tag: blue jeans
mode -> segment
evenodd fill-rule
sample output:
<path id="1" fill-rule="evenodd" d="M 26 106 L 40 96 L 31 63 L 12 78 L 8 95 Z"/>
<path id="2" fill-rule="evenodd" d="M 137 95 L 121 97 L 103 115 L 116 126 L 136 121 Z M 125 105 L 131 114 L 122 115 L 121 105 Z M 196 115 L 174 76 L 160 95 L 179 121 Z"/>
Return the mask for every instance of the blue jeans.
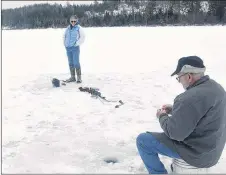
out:
<path id="1" fill-rule="evenodd" d="M 68 60 L 69 67 L 72 68 L 80 68 L 79 56 L 80 54 L 80 48 L 79 46 L 75 47 L 74 46 L 72 47 L 68 47 L 66 48 Z"/>
<path id="2" fill-rule="evenodd" d="M 136 142 L 139 153 L 150 175 L 151 174 L 166 174 L 168 173 L 163 164 L 160 160 L 158 156 L 158 154 L 159 154 L 173 158 L 180 158 L 180 157 L 177 153 L 172 151 L 167 147 L 162 144 L 157 140 L 155 138 L 151 133 L 141 133 L 137 138 Z"/>

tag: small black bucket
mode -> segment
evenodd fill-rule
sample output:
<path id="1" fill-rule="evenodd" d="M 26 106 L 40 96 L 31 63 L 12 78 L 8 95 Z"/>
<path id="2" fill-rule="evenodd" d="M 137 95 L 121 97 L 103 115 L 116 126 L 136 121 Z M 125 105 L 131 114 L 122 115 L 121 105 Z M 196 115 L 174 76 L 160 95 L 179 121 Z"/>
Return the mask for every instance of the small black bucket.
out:
<path id="1" fill-rule="evenodd" d="M 53 77 L 52 82 L 53 87 L 60 87 L 60 80 L 59 80 L 55 78 L 54 79 Z"/>

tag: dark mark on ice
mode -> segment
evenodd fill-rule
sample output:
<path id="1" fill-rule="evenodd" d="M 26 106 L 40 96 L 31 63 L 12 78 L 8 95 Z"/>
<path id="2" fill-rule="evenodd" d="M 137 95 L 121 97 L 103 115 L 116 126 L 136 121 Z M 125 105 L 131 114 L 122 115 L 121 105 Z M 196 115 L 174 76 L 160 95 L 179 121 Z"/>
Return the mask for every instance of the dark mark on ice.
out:
<path id="1" fill-rule="evenodd" d="M 117 158 L 112 157 L 108 157 L 103 160 L 107 163 L 114 163 L 112 164 L 117 163 L 118 163 L 118 162 Z"/>

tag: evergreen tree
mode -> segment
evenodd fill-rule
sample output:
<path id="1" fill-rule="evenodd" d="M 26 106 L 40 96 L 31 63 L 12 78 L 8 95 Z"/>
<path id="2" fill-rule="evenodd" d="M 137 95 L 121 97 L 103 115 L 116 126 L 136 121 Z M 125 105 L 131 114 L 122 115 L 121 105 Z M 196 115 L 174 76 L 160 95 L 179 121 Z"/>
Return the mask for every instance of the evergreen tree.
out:
<path id="1" fill-rule="evenodd" d="M 76 14 L 79 18 L 81 23 L 84 27 L 99 26 L 124 26 L 137 25 L 141 26 L 154 25 L 195 25 L 218 24 L 225 24 L 226 20 L 226 1 L 197 1 L 199 0 L 191 1 L 164 1 L 146 0 L 142 1 L 134 0 L 119 0 L 115 1 L 103 0 L 102 4 L 99 0 L 95 0 L 93 4 L 87 5 L 73 5 L 69 3 L 64 6 L 57 4 L 36 4 L 19 8 L 2 10 L 2 26 L 14 29 L 33 28 L 49 28 L 47 27 L 59 28 L 66 27 L 69 23 L 69 19 L 72 14 Z"/>

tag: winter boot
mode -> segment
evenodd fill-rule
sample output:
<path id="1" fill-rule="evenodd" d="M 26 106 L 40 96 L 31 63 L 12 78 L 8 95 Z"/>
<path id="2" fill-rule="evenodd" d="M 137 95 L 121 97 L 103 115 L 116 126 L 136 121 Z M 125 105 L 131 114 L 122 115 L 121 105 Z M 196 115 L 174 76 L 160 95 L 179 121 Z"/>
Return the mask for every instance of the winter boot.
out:
<path id="1" fill-rule="evenodd" d="M 75 68 L 71 67 L 70 68 L 71 77 L 65 81 L 68 83 L 77 81 L 76 80 L 75 75 Z"/>
<path id="2" fill-rule="evenodd" d="M 82 83 L 81 76 L 81 68 L 76 68 L 77 78 L 77 83 Z"/>

